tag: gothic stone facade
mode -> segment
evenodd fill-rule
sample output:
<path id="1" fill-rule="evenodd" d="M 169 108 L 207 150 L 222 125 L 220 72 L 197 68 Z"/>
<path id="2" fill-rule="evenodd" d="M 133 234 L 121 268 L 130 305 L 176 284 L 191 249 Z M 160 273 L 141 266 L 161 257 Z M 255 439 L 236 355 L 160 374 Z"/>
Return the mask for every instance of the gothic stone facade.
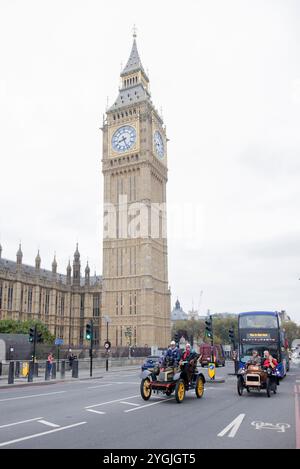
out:
<path id="1" fill-rule="evenodd" d="M 57 275 L 55 261 L 51 271 L 40 270 L 38 260 L 35 268 L 23 266 L 19 256 L 16 263 L 0 259 L 0 318 L 10 317 L 16 319 L 40 319 L 48 325 L 51 332 L 58 337 L 62 337 L 71 344 L 83 344 L 85 323 L 88 319 L 98 317 L 97 338 L 102 346 L 105 339 L 107 324 L 109 338 L 113 346 L 125 346 L 129 344 L 138 346 L 153 345 L 164 347 L 168 344 L 171 335 L 170 306 L 170 293 L 168 283 L 167 254 L 167 239 L 163 227 L 166 218 L 167 146 L 166 128 L 161 117 L 153 105 L 149 91 L 149 80 L 140 60 L 134 35 L 133 45 L 128 62 L 121 74 L 121 86 L 116 102 L 107 112 L 102 128 L 103 141 L 102 169 L 104 177 L 104 230 L 103 253 L 103 278 L 89 276 L 89 270 L 85 272 L 85 278 L 81 278 L 78 247 L 74 255 L 73 274 L 71 279 L 71 265 L 68 266 L 67 276 Z M 114 219 L 115 225 L 107 230 L 108 215 L 108 205 L 115 208 Z M 143 221 L 137 222 L 144 208 L 149 216 L 146 225 L 149 229 L 144 231 Z M 126 224 L 121 223 L 125 212 L 135 227 L 130 233 Z M 153 230 L 154 207 L 158 207 L 155 213 L 159 221 L 157 230 Z"/>
<path id="2" fill-rule="evenodd" d="M 38 320 L 43 322 L 55 337 L 64 339 L 64 343 L 73 346 L 84 345 L 85 324 L 92 318 L 95 324 L 95 345 L 100 345 L 100 324 L 101 310 L 102 278 L 98 276 L 90 276 L 90 270 L 87 264 L 84 279 L 80 274 L 80 255 L 77 247 L 74 255 L 73 274 L 70 263 L 67 268 L 67 275 L 58 274 L 56 259 L 53 260 L 52 271 L 41 269 L 41 261 L 39 253 L 36 258 L 35 267 L 29 266 L 22 263 L 21 245 L 17 254 L 17 261 L 15 262 L 2 258 L 0 245 L 0 319 L 29 320 Z"/>

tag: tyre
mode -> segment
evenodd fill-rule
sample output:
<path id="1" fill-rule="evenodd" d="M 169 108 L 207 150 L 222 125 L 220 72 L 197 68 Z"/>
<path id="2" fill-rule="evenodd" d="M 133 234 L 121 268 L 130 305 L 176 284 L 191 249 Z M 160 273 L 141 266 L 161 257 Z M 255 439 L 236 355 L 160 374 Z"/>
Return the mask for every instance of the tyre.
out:
<path id="1" fill-rule="evenodd" d="M 249 394 L 250 392 L 250 390 L 248 386 L 247 385 L 246 389 Z"/>
<path id="2" fill-rule="evenodd" d="M 239 377 L 237 383 L 237 391 L 240 397 L 241 396 L 242 396 L 244 388 L 243 382 L 243 378 L 241 377 Z"/>
<path id="3" fill-rule="evenodd" d="M 142 379 L 140 387 L 141 397 L 145 400 L 149 400 L 150 396 L 151 398 L 152 390 L 150 380 L 149 378 L 144 378 L 146 379 Z"/>
<path id="4" fill-rule="evenodd" d="M 166 396 L 170 396 L 172 394 L 172 390 L 170 389 L 166 389 L 166 393 L 165 391 Z"/>
<path id="5" fill-rule="evenodd" d="M 196 381 L 195 390 L 195 391 L 197 398 L 201 398 L 203 396 L 204 392 L 204 382 L 202 377 L 200 376 L 198 376 Z"/>
<path id="6" fill-rule="evenodd" d="M 268 399 L 270 396 L 271 398 L 271 382 L 270 378 L 267 378 L 266 389 Z"/>
<path id="7" fill-rule="evenodd" d="M 185 395 L 185 385 L 183 380 L 181 379 L 179 379 L 176 384 L 175 391 L 175 398 L 177 402 L 178 403 L 182 403 L 184 399 Z"/>

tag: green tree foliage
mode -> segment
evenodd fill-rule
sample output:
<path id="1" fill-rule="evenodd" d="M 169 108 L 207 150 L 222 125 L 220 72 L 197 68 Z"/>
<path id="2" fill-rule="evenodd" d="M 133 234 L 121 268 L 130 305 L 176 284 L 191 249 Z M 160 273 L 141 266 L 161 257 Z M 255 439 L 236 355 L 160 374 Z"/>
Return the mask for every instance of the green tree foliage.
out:
<path id="1" fill-rule="evenodd" d="M 214 344 L 230 344 L 229 333 L 229 329 L 232 328 L 234 329 L 235 336 L 237 340 L 237 334 L 238 326 L 237 317 L 223 318 L 213 316 L 213 328 Z M 186 331 L 189 337 L 193 334 L 194 339 L 201 342 L 202 341 L 210 344 L 210 339 L 205 336 L 205 320 L 200 320 L 191 319 L 187 320 L 176 321 L 173 325 L 173 338 L 175 333 L 176 332 L 182 330 Z"/>
<path id="2" fill-rule="evenodd" d="M 49 331 L 46 325 L 39 321 L 34 321 L 32 320 L 22 321 L 7 319 L 4 320 L 0 320 L 0 333 L 15 334 L 29 334 L 29 329 L 37 324 L 37 331 L 42 333 L 43 342 L 47 344 L 53 344 L 55 338 Z"/>
<path id="3" fill-rule="evenodd" d="M 287 339 L 288 339 L 289 347 L 291 347 L 292 341 L 295 339 L 300 338 L 300 326 L 298 326 L 295 322 L 291 321 L 286 321 L 284 322 L 283 322 L 282 326 L 285 330 Z"/>

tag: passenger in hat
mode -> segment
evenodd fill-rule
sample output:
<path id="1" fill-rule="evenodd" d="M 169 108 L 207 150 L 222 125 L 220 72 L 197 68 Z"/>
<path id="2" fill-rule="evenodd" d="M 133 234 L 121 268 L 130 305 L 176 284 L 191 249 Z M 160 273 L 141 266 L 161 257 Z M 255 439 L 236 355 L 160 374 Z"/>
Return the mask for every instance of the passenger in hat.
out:
<path id="1" fill-rule="evenodd" d="M 186 380 L 190 383 L 192 379 L 192 376 L 196 369 L 197 363 L 197 361 L 200 355 L 197 353 L 192 349 L 190 344 L 188 342 L 185 347 L 185 349 L 181 356 L 180 362 L 178 363 L 182 366 L 183 372 L 184 372 L 186 376 Z"/>
<path id="2" fill-rule="evenodd" d="M 251 358 L 248 360 L 247 364 L 256 365 L 261 365 L 261 357 L 259 355 L 257 350 L 254 350 L 253 349 Z"/>
<path id="3" fill-rule="evenodd" d="M 173 339 L 170 343 L 170 345 L 165 355 L 164 360 L 163 362 L 164 366 L 178 366 L 178 364 L 180 356 L 179 350 L 174 340 Z"/>

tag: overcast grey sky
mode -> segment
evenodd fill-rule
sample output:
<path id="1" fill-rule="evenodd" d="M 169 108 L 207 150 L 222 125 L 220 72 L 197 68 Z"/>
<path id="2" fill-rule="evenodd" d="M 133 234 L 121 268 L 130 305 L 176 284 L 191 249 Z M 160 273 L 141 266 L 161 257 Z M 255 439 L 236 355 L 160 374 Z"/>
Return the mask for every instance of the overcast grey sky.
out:
<path id="1" fill-rule="evenodd" d="M 209 308 L 212 312 L 285 309 L 300 324 L 300 78 L 300 3 L 296 0 L 217 0 L 213 1 L 187 0 L 142 1 L 56 0 L 0 0 L 0 135 L 1 179 L 0 240 L 5 258 L 14 259 L 21 239 L 25 263 L 32 264 L 39 247 L 44 268 L 50 268 L 55 250 L 60 272 L 64 272 L 78 240 L 83 267 L 88 258 L 92 270 L 102 273 L 102 224 L 101 123 L 108 101 L 111 106 L 117 96 L 121 63 L 125 65 L 131 49 L 133 23 L 138 27 L 138 48 L 144 67 L 149 73 L 152 97 L 156 107 L 162 110 L 170 141 L 168 146 L 169 178 L 167 194 L 169 206 L 169 277 L 173 304 L 178 296 L 185 310 L 199 307 L 202 314 Z M 196 207 L 201 216 L 201 230 L 196 240 L 175 236 L 181 226 L 193 226 L 193 211 L 185 213 L 185 218 L 172 216 L 172 206 L 187 204 Z"/>

